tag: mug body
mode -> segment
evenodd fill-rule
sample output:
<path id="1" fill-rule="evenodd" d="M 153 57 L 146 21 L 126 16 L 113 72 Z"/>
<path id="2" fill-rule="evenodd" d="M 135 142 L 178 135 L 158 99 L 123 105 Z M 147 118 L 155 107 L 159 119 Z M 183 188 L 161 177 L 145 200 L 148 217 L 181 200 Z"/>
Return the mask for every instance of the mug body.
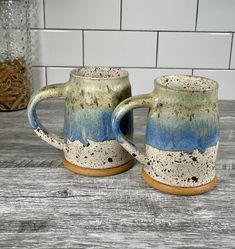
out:
<path id="1" fill-rule="evenodd" d="M 114 109 L 121 101 L 131 96 L 131 88 L 128 77 L 128 72 L 117 68 L 91 67 L 73 70 L 70 75 L 69 86 L 66 100 L 64 130 L 64 157 L 63 162 L 66 167 L 75 172 L 86 175 L 109 175 L 122 172 L 126 170 L 132 166 L 131 156 L 116 142 L 111 125 L 111 117 Z M 123 133 L 130 136 L 132 132 L 133 123 L 132 118 L 132 113 L 126 115 L 122 123 L 122 129 Z"/>
<path id="2" fill-rule="evenodd" d="M 195 188 L 195 194 L 205 192 L 215 186 L 215 164 L 218 147 L 219 135 L 218 94 L 218 85 L 215 81 L 205 78 L 193 76 L 179 75 L 174 75 L 170 76 L 164 76 L 155 80 L 155 89 L 152 95 L 157 99 L 153 103 L 149 113 L 146 131 L 146 150 L 149 160 L 143 170 L 144 177 L 151 178 L 152 183 L 158 188 L 171 193 L 177 193 L 177 188 L 186 190 L 183 194 L 187 194 L 187 188 Z"/>

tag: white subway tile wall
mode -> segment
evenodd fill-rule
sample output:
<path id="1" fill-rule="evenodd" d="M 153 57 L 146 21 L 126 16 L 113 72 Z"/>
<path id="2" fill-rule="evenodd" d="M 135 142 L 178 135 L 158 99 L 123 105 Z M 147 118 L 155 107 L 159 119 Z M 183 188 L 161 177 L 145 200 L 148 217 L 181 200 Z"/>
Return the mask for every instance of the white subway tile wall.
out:
<path id="1" fill-rule="evenodd" d="M 233 37 L 233 41 L 231 49 L 231 66 L 230 64 L 231 69 L 235 69 L 235 41 Z M 233 36 L 234 38 L 234 33 Z"/>
<path id="2" fill-rule="evenodd" d="M 35 90 L 44 86 L 45 86 L 46 79 L 45 74 L 45 68 L 43 67 L 33 67 L 32 73 L 33 83 L 33 90 Z"/>
<path id="3" fill-rule="evenodd" d="M 197 4 L 197 0 L 133 0 L 123 0 L 123 4 L 122 15 L 123 16 L 122 23 L 122 28 L 130 30 L 184 30 L 195 31 L 196 14 Z"/>
<path id="4" fill-rule="evenodd" d="M 33 65 L 36 66 L 82 66 L 83 57 L 82 52 L 82 31 L 68 30 L 36 30 L 32 32 L 33 36 L 37 39 L 37 46 L 34 51 Z"/>
<path id="5" fill-rule="evenodd" d="M 84 31 L 84 66 L 97 65 L 105 66 L 107 65 L 111 66 L 126 67 L 154 67 L 156 62 L 156 55 L 157 33 L 153 32 L 115 31 Z"/>
<path id="6" fill-rule="evenodd" d="M 120 25 L 120 0 L 45 0 L 45 24 L 46 28 L 52 28 L 85 29 L 119 29 Z"/>
<path id="7" fill-rule="evenodd" d="M 156 64 L 160 67 L 187 68 L 220 68 L 227 69 L 229 66 L 229 61 L 232 35 L 228 33 L 218 34 L 211 33 L 181 32 L 163 32 L 165 33 L 160 33 L 159 38 L 158 63 Z"/>
<path id="8" fill-rule="evenodd" d="M 220 83 L 219 99 L 235 99 L 235 44 L 234 40 L 235 22 L 235 0 L 116 0 L 33 0 L 33 10 L 31 16 L 31 23 L 34 55 L 33 62 L 33 78 L 34 90 L 46 84 L 65 82 L 69 79 L 69 73 L 73 68 L 92 65 L 122 67 L 129 71 L 133 95 L 152 91 L 154 78 L 168 74 L 189 74 L 205 76 L 216 80 Z"/>
<path id="9" fill-rule="evenodd" d="M 126 69 L 129 73 L 129 77 L 132 87 L 132 94 L 135 95 L 142 93 L 144 94 L 152 91 L 154 87 L 154 79 L 160 76 L 164 75 L 177 74 L 181 74 L 192 75 L 192 70 L 190 69 L 144 69 L 130 68 L 126 68 Z"/>
<path id="10" fill-rule="evenodd" d="M 233 0 L 200 0 L 199 4 L 198 15 L 198 19 L 197 30 L 202 31 L 235 31 L 235 1 Z"/>
<path id="11" fill-rule="evenodd" d="M 48 85 L 58 83 L 63 83 L 68 81 L 69 80 L 70 72 L 71 70 L 72 72 L 73 68 L 57 67 L 47 67 L 47 83 Z"/>
<path id="12" fill-rule="evenodd" d="M 235 75 L 235 70 L 194 70 L 193 73 L 195 75 L 201 76 L 213 79 L 220 83 L 219 96 L 220 99 L 224 99 L 226 96 L 226 99 L 235 99 L 234 83 Z"/>

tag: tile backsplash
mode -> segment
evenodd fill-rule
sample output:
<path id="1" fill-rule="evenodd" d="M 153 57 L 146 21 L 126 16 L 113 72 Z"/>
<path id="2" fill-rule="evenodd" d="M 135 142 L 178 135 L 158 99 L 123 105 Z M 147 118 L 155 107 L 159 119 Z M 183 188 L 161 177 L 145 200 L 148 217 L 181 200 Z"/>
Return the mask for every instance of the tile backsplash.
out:
<path id="1" fill-rule="evenodd" d="M 33 79 L 34 89 L 54 83 L 64 82 L 68 80 L 70 70 L 77 67 L 93 65 L 121 67 L 126 68 L 129 72 L 133 91 L 133 95 L 150 92 L 153 88 L 153 79 L 163 74 L 186 74 L 204 76 L 217 80 L 220 84 L 219 99 L 235 99 L 235 44 L 234 40 L 235 22 L 235 0 L 229 0 L 92 0 L 33 0 L 36 14 L 32 16 L 31 26 L 32 30 L 34 56 L 33 61 Z"/>

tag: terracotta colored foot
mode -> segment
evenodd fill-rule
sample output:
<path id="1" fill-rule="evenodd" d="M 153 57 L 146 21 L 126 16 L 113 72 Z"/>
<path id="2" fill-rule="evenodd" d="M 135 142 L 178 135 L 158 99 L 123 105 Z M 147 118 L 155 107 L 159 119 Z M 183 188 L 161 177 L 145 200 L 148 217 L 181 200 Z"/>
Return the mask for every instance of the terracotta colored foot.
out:
<path id="1" fill-rule="evenodd" d="M 132 160 L 122 165 L 116 167 L 104 169 L 94 169 L 82 167 L 71 163 L 64 158 L 66 157 L 63 157 L 62 160 L 63 163 L 66 168 L 73 172 L 81 175 L 90 176 L 108 176 L 112 175 L 119 174 L 126 171 L 130 169 L 134 164 Z"/>
<path id="2" fill-rule="evenodd" d="M 216 186 L 216 181 L 217 183 L 216 177 L 213 178 L 213 180 L 206 184 L 201 186 L 195 187 L 178 187 L 165 184 L 158 181 L 157 181 L 149 176 L 145 171 L 143 167 L 141 173 L 143 178 L 150 186 L 159 190 L 166 193 L 177 195 L 187 196 L 196 195 L 202 194 L 207 192 L 211 190 Z"/>

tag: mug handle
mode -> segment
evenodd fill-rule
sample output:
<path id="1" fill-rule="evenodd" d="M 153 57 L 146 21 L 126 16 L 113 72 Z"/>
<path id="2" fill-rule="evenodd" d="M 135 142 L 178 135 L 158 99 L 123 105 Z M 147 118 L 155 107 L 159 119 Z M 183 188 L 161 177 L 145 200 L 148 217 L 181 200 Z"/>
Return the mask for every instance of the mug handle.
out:
<path id="1" fill-rule="evenodd" d="M 34 130 L 35 132 L 40 138 L 56 148 L 61 149 L 61 151 L 64 147 L 64 142 L 63 138 L 58 136 L 53 133 L 47 131 L 47 130 L 40 122 L 37 115 L 36 111 L 36 107 L 38 103 L 45 99 L 56 97 L 66 97 L 68 88 L 68 84 L 66 83 L 59 83 L 55 84 L 49 85 L 38 90 L 34 92 L 30 99 L 27 110 L 28 112 L 28 116 L 29 122 L 31 126 Z"/>
<path id="2" fill-rule="evenodd" d="M 148 158 L 147 154 L 144 152 L 139 151 L 131 141 L 126 137 L 125 137 L 120 128 L 120 124 L 122 119 L 126 113 L 136 108 L 142 108 L 146 107 L 150 108 L 152 105 L 153 98 L 154 98 L 152 94 L 141 94 L 143 95 L 139 95 L 132 97 L 126 99 L 119 104 L 114 111 L 112 117 L 112 129 L 115 136 L 118 142 L 134 157 L 143 164 L 148 164 L 149 159 Z"/>

